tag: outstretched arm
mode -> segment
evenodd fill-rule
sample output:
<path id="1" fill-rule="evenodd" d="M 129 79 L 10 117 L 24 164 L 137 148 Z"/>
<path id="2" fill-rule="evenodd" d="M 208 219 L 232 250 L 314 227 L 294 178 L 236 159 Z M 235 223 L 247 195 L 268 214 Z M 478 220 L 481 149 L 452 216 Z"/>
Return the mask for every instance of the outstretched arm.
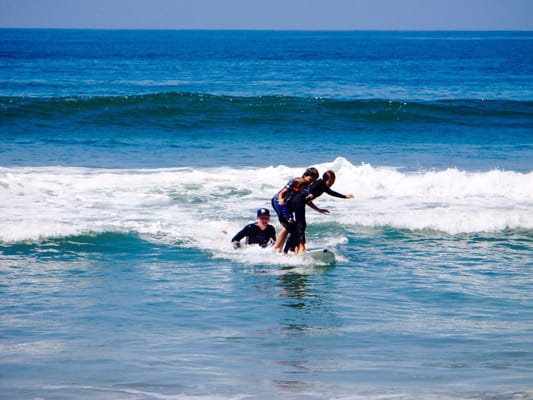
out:
<path id="1" fill-rule="evenodd" d="M 349 194 L 345 195 L 337 192 L 329 188 L 326 188 L 325 192 L 329 195 L 339 198 L 350 199 L 354 197 L 352 194 Z"/>
<path id="2" fill-rule="evenodd" d="M 318 212 L 322 214 L 326 214 L 330 213 L 330 211 L 326 209 L 322 209 L 318 207 L 310 200 L 308 200 L 307 203 L 311 208 Z"/>

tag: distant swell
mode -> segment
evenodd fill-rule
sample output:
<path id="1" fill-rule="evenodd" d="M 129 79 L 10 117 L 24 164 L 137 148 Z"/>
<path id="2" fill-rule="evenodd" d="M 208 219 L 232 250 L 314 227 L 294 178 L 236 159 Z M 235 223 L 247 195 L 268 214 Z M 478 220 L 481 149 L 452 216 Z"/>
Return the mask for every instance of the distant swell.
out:
<path id="1" fill-rule="evenodd" d="M 401 123 L 447 123 L 482 126 L 511 126 L 526 127 L 530 124 L 533 111 L 533 101 L 481 100 L 457 99 L 436 101 L 404 102 L 384 100 L 339 100 L 323 98 L 309 98 L 278 96 L 237 97 L 190 93 L 159 93 L 155 94 L 130 96 L 39 98 L 17 97 L 0 97 L 0 108 L 2 115 L 0 126 L 8 126 L 32 121 L 36 125 L 68 122 L 81 125 L 130 126 L 146 125 L 174 128 L 193 128 L 216 125 L 256 125 L 263 124 L 278 125 L 298 123 L 304 125 L 333 120 L 340 123 L 390 124 Z"/>

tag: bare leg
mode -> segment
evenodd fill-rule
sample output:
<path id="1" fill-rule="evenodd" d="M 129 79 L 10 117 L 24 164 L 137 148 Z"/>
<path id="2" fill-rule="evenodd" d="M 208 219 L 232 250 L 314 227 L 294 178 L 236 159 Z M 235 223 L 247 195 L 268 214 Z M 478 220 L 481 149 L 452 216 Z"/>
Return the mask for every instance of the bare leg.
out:
<path id="1" fill-rule="evenodd" d="M 273 247 L 274 250 L 278 252 L 282 252 L 285 242 L 288 232 L 288 231 L 283 225 L 278 235 L 275 243 Z"/>
<path id="2" fill-rule="evenodd" d="M 298 254 L 302 253 L 306 251 L 306 247 L 304 243 L 300 243 L 298 246 L 297 250 L 297 254 Z"/>

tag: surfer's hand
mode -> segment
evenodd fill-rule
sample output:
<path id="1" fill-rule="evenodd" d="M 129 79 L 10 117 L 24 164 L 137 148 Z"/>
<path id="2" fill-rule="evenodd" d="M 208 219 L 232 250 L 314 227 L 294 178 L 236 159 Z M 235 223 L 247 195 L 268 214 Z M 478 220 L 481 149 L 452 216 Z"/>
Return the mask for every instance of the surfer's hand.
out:
<path id="1" fill-rule="evenodd" d="M 240 248 L 241 247 L 241 243 L 237 241 L 233 242 L 232 241 L 233 248 L 236 249 Z"/>
<path id="2" fill-rule="evenodd" d="M 350 199 L 354 198 L 354 195 L 352 194 L 347 194 L 346 197 L 346 199 Z"/>
<path id="3" fill-rule="evenodd" d="M 319 213 L 324 214 L 329 214 L 330 212 L 329 210 L 325 209 L 319 209 Z"/>

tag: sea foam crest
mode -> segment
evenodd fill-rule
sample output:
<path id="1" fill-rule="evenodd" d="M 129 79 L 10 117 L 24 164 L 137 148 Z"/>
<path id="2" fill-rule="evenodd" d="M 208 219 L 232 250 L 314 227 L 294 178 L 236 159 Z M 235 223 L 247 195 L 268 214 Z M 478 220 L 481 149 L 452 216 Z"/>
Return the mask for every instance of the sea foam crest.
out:
<path id="1" fill-rule="evenodd" d="M 134 232 L 144 236 L 202 249 L 227 249 L 230 237 L 246 223 L 255 220 L 255 210 L 260 207 L 270 207 L 270 199 L 291 177 L 300 176 L 306 167 L 271 166 L 266 168 L 190 168 L 113 170 L 64 167 L 16 168 L 0 168 L 0 195 L 2 210 L 0 225 L 0 242 L 14 242 L 101 232 Z M 319 214 L 308 208 L 307 216 L 310 224 L 336 223 L 349 231 L 362 227 L 390 226 L 394 228 L 417 230 L 431 229 L 451 234 L 512 229 L 533 229 L 533 172 L 525 173 L 495 170 L 483 172 L 467 172 L 452 168 L 439 171 L 404 172 L 398 168 L 374 167 L 368 164 L 354 165 L 343 158 L 315 166 L 322 172 L 333 169 L 338 177 L 333 189 L 342 193 L 352 193 L 356 197 L 351 200 L 338 199 L 325 195 L 315 200 L 316 204 L 331 211 L 328 215 Z M 335 238 L 318 238 L 325 243 Z"/>

